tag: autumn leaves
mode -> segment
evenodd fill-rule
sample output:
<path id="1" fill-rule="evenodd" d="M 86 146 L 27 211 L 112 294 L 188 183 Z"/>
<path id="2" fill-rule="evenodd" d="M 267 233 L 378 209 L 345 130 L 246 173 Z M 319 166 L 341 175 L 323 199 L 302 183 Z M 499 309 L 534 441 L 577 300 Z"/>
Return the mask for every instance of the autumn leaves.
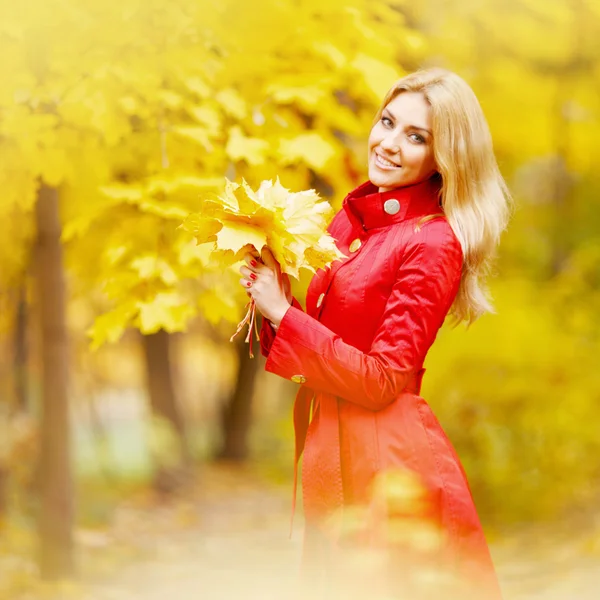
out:
<path id="1" fill-rule="evenodd" d="M 268 246 L 281 268 L 282 272 L 298 278 L 301 268 L 314 272 L 345 256 L 336 247 L 334 239 L 325 231 L 333 211 L 329 203 L 321 199 L 314 190 L 292 192 L 281 185 L 278 179 L 263 181 L 255 192 L 244 180 L 241 185 L 227 180 L 224 192 L 214 199 L 203 199 L 200 211 L 190 214 L 181 227 L 193 235 L 199 244 L 211 244 L 207 263 L 209 268 L 222 269 L 241 261 L 246 253 Z M 255 321 L 255 305 L 251 300 L 246 314 L 233 337 L 248 323 L 249 329 L 246 341 L 251 343 Z"/>

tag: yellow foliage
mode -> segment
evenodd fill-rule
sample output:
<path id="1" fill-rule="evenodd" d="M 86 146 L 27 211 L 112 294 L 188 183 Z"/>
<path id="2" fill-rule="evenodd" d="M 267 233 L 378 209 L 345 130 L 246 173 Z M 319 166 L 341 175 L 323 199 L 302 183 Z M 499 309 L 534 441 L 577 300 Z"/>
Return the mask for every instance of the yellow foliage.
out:
<path id="1" fill-rule="evenodd" d="M 188 299 L 179 295 L 175 292 L 162 292 L 153 297 L 151 302 L 138 304 L 139 313 L 138 320 L 138 326 L 141 332 L 145 334 L 155 333 L 162 328 L 169 332 L 184 331 L 191 317 L 195 315 L 195 310 L 190 304 Z"/>
<path id="2" fill-rule="evenodd" d="M 230 129 L 228 142 L 226 148 L 226 152 L 229 158 L 234 161 L 245 161 L 252 166 L 258 165 L 264 162 L 269 148 L 269 143 L 262 139 L 245 136 L 239 126 L 235 126 Z"/>
<path id="3" fill-rule="evenodd" d="M 93 0 L 75 11 L 65 2 L 25 0 L 25 5 L 3 6 L 0 10 L 2 64 L 0 102 L 3 136 L 10 144 L 10 161 L 0 163 L 0 181 L 25 215 L 31 208 L 38 178 L 60 188 L 68 267 L 77 279 L 72 288 L 83 295 L 101 287 L 111 296 L 98 306 L 158 303 L 149 313 L 162 316 L 169 327 L 168 306 L 155 298 L 172 286 L 195 307 L 205 285 L 197 278 L 208 277 L 209 265 L 180 250 L 186 245 L 180 233 L 164 224 L 198 210 L 199 196 L 227 174 L 244 177 L 253 183 L 279 176 L 288 186 L 303 190 L 313 184 L 315 173 L 331 188 L 347 188 L 350 175 L 347 166 L 352 159 L 342 137 L 364 135 L 377 102 L 373 91 L 374 81 L 396 65 L 395 48 L 389 41 L 413 33 L 397 10 L 365 0 L 323 3 L 265 0 L 260 7 L 241 6 L 232 0 L 209 4 L 186 0 L 173 7 L 164 3 L 124 0 L 115 11 L 100 0 Z M 173 277 L 135 282 L 136 260 L 154 254 L 170 267 Z M 0 248 L 2 262 L 25 254 L 26 241 L 14 236 L 14 242 Z M 116 338 L 115 322 L 133 325 L 131 310 L 121 310 L 103 323 L 112 324 L 106 338 Z M 333 248 L 329 245 L 306 259 L 315 263 L 324 261 Z M 340 100 L 339 93 L 352 83 L 349 97 L 359 110 Z M 232 314 L 228 303 L 210 314 Z M 23 258 L 13 260 L 15 270 L 23 269 Z M 174 305 L 173 322 L 182 322 Z"/>
<path id="4" fill-rule="evenodd" d="M 380 101 L 391 86 L 393 82 L 400 78 L 400 74 L 397 69 L 393 66 L 375 58 L 364 54 L 358 54 L 353 62 L 354 68 L 362 74 L 366 81 L 368 88 L 373 92 L 374 101 Z"/>
<path id="5" fill-rule="evenodd" d="M 322 170 L 329 164 L 336 154 L 335 145 L 316 133 L 307 133 L 298 136 L 292 139 L 282 139 L 279 148 L 279 156 L 283 165 L 294 164 L 299 161 L 303 162 L 315 170 Z"/>
<path id="6" fill-rule="evenodd" d="M 562 304 L 565 292 L 570 293 L 567 280 L 540 285 L 527 280 L 515 279 L 495 283 L 494 294 L 498 314 L 487 316 L 466 331 L 444 329 L 428 356 L 422 396 L 429 399 L 464 462 L 478 506 L 488 522 L 548 518 L 574 503 L 589 499 L 597 492 L 594 481 L 597 465 L 589 457 L 599 455 L 600 445 L 595 424 L 600 386 L 600 374 L 596 364 L 600 346 L 600 332 L 593 325 L 598 308 L 593 302 L 582 301 L 599 296 L 579 293 L 582 305 Z M 563 318 L 574 309 L 579 315 L 575 320 Z M 582 319 L 586 326 L 579 329 Z"/>
<path id="7" fill-rule="evenodd" d="M 183 224 L 184 229 L 195 235 L 199 243 L 212 243 L 215 236 L 213 255 L 217 262 L 226 265 L 239 261 L 252 247 L 259 251 L 266 245 L 272 250 L 283 271 L 298 278 L 300 269 L 304 268 L 314 272 L 318 269 L 327 267 L 333 261 L 343 257 L 326 229 L 333 211 L 328 203 L 320 199 L 314 190 L 293 192 L 283 187 L 279 181 L 263 181 L 255 193 L 245 181 L 240 185 L 228 180 L 224 192 L 217 200 L 206 200 L 199 213 L 192 214 Z"/>

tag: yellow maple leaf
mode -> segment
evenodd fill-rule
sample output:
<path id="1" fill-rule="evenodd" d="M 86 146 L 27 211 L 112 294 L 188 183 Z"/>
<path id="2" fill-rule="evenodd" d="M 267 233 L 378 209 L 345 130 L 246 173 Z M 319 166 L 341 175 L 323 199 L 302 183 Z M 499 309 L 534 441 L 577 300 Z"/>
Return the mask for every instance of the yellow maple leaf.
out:
<path id="1" fill-rule="evenodd" d="M 189 304 L 187 300 L 175 292 L 165 292 L 157 294 L 150 302 L 142 302 L 138 303 L 138 325 L 141 332 L 147 334 L 156 332 L 161 328 L 170 333 L 178 331 L 183 331 L 190 319 L 194 316 L 195 312 L 194 308 Z"/>
<path id="2" fill-rule="evenodd" d="M 336 149 L 332 144 L 317 133 L 307 133 L 288 140 L 281 140 L 279 150 L 279 156 L 284 164 L 293 164 L 298 161 L 302 161 L 311 167 L 317 170 L 321 170 L 336 154 Z"/>
<path id="3" fill-rule="evenodd" d="M 366 85 L 372 92 L 375 98 L 380 98 L 388 91 L 390 82 L 395 81 L 399 78 L 399 74 L 396 68 L 385 62 L 363 53 L 359 53 L 354 60 L 352 65 L 363 77 Z"/>
<path id="4" fill-rule="evenodd" d="M 260 251 L 265 244 L 271 249 L 283 272 L 299 278 L 299 269 L 305 268 L 313 272 L 344 256 L 337 248 L 333 239 L 326 231 L 329 220 L 333 213 L 332 207 L 313 190 L 293 192 L 287 189 L 276 179 L 263 181 L 255 192 L 244 180 L 241 185 L 227 180 L 223 193 L 216 199 L 205 199 L 200 212 L 189 215 L 181 227 L 193 234 L 199 243 L 215 242 L 210 262 L 224 266 L 241 259 L 241 250 L 253 247 Z"/>
<path id="5" fill-rule="evenodd" d="M 264 246 L 268 246 L 284 272 L 296 278 L 300 278 L 300 269 L 304 268 L 312 272 L 344 257 L 327 231 L 328 220 L 333 213 L 332 207 L 313 190 L 292 192 L 281 185 L 278 179 L 262 182 L 255 192 L 244 180 L 241 185 L 227 180 L 224 191 L 217 200 L 208 199 L 203 202 L 200 212 L 189 215 L 181 227 L 194 235 L 200 244 L 212 242 L 213 248 L 209 256 L 208 266 L 225 267 L 241 260 L 244 254 L 254 249 L 260 251 Z M 250 329 L 247 340 L 251 342 L 253 327 L 256 323 L 253 301 L 233 337 L 248 323 Z"/>
<path id="6" fill-rule="evenodd" d="M 267 238 L 264 232 L 260 231 L 257 227 L 239 222 L 232 221 L 224 224 L 222 228 L 217 234 L 217 240 L 216 245 L 218 249 L 231 250 L 235 253 L 248 244 L 252 244 L 255 248 L 260 249 L 267 243 Z"/>
<path id="7" fill-rule="evenodd" d="M 88 329 L 87 333 L 91 340 L 91 346 L 92 350 L 96 350 L 105 343 L 113 343 L 119 340 L 128 326 L 136 312 L 136 308 L 133 302 L 129 302 L 120 305 L 111 311 L 96 318 L 93 326 Z"/>
<path id="8" fill-rule="evenodd" d="M 235 161 L 245 160 L 249 164 L 255 166 L 264 163 L 269 146 L 269 143 L 259 138 L 245 136 L 240 127 L 236 125 L 229 130 L 229 138 L 225 150 L 228 157 Z"/>
<path id="9" fill-rule="evenodd" d="M 216 241 L 216 235 L 222 227 L 222 223 L 218 221 L 208 218 L 206 214 L 193 213 L 189 215 L 182 224 L 181 227 L 193 235 L 199 244 Z"/>

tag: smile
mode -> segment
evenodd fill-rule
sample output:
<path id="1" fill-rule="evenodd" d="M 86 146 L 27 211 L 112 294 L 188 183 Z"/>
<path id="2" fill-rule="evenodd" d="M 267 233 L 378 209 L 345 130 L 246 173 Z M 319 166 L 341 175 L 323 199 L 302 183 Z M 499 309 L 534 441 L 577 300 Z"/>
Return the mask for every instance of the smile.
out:
<path id="1" fill-rule="evenodd" d="M 401 168 L 400 166 L 386 159 L 379 155 L 380 154 L 375 153 L 375 162 L 378 167 L 385 170 Z"/>

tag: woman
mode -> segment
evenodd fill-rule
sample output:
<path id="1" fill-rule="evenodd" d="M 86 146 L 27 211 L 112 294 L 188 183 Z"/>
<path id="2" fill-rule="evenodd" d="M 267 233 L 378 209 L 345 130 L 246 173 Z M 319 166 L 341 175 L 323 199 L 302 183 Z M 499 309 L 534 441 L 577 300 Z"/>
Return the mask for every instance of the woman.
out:
<path id="1" fill-rule="evenodd" d="M 429 406 L 419 395 L 425 356 L 447 314 L 469 323 L 491 309 L 482 283 L 508 217 L 509 196 L 496 164 L 488 127 L 478 102 L 470 87 L 457 75 L 439 68 L 414 73 L 397 82 L 383 100 L 368 141 L 368 181 L 349 193 L 328 229 L 346 258 L 315 274 L 307 293 L 306 312 L 289 296 L 289 284 L 269 250 L 263 250 L 262 260 L 247 254 L 240 281 L 252 297 L 264 318 L 261 333 L 261 350 L 267 358 L 265 369 L 300 384 L 294 408 L 297 460 L 303 452 L 303 496 L 306 521 L 305 556 L 321 566 L 329 555 L 323 533 L 327 517 L 342 507 L 374 507 L 373 483 L 379 474 L 400 469 L 417 476 L 426 491 L 427 507 L 423 518 L 434 519 L 444 534 L 443 548 L 438 548 L 436 564 L 452 565 L 474 597 L 499 598 L 500 594 L 489 553 L 462 466 Z"/>

